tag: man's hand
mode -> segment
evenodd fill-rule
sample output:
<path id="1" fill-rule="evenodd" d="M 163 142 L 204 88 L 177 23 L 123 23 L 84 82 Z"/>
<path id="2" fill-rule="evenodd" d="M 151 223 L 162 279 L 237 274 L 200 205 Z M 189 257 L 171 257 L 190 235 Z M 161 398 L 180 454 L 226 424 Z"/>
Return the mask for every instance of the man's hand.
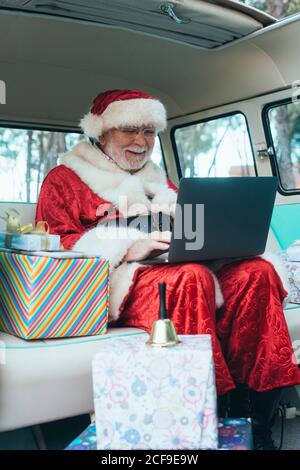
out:
<path id="1" fill-rule="evenodd" d="M 130 262 L 135 261 L 140 261 L 144 259 L 156 256 L 168 251 L 171 238 L 171 232 L 152 232 L 149 236 L 149 238 L 144 239 L 135 241 L 132 246 L 128 249 L 127 253 L 124 259 L 124 261 Z"/>

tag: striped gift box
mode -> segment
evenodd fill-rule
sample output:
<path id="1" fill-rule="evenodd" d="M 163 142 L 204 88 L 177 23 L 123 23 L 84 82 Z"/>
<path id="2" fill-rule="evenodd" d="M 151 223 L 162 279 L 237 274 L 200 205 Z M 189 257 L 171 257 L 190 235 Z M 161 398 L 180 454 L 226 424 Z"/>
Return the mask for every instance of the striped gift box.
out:
<path id="1" fill-rule="evenodd" d="M 97 258 L 80 258 L 58 259 L 43 256 L 27 255 L 2 251 L 0 255 L 0 329 L 26 339 L 49 338 L 95 335 L 106 334 L 108 313 L 108 284 L 109 264 L 108 260 Z"/>

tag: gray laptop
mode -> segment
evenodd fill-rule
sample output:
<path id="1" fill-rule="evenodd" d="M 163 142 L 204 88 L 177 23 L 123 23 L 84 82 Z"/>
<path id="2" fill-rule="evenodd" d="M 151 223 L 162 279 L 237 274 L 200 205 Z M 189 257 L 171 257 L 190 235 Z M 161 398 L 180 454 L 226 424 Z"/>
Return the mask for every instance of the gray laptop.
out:
<path id="1" fill-rule="evenodd" d="M 180 182 L 174 223 L 169 251 L 155 258 L 144 261 L 148 264 L 174 263 L 213 260 L 227 258 L 243 258 L 252 257 L 263 253 L 265 249 L 278 183 L 277 177 L 227 177 L 225 178 L 182 178 Z"/>

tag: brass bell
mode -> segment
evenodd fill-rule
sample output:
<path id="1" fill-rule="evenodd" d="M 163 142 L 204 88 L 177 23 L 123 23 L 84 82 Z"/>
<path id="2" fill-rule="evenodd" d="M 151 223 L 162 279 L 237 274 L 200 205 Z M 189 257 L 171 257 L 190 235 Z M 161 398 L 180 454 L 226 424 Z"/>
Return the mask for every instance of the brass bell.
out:
<path id="1" fill-rule="evenodd" d="M 166 290 L 166 283 L 159 283 L 160 304 L 159 319 L 155 321 L 152 326 L 152 330 L 149 338 L 146 343 L 148 346 L 163 347 L 168 347 L 175 346 L 181 342 L 178 338 L 172 321 L 167 318 L 166 302 L 166 298 L 165 294 Z"/>

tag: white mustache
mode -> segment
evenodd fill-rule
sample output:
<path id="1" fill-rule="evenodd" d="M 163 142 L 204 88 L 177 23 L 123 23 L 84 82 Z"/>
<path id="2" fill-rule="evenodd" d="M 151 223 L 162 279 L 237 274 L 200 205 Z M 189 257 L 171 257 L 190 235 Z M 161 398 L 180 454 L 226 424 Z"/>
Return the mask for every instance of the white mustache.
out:
<path id="1" fill-rule="evenodd" d="M 130 146 L 126 148 L 125 151 L 127 150 L 132 152 L 139 153 L 143 153 L 147 151 L 147 147 L 145 147 L 145 146 L 141 148 L 141 147 L 134 146 Z"/>

